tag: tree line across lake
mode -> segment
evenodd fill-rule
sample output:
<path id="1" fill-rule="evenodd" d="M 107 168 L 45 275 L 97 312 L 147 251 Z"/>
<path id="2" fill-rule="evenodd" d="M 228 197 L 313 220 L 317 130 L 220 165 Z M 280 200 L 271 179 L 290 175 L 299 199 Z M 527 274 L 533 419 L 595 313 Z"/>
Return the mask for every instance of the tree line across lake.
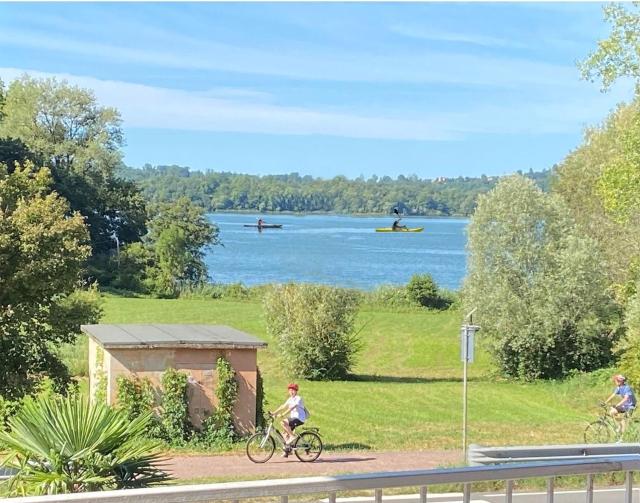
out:
<path id="1" fill-rule="evenodd" d="M 445 216 L 468 216 L 473 213 L 478 195 L 490 191 L 496 184 L 500 177 L 492 176 L 421 179 L 415 175 L 409 176 L 400 175 L 393 180 L 390 176 L 349 179 L 343 176 L 326 179 L 303 176 L 297 173 L 261 176 L 212 171 L 202 172 L 179 166 L 152 166 L 148 164 L 141 169 L 124 167 L 119 171 L 123 177 L 136 183 L 148 201 L 157 202 L 169 202 L 183 196 L 209 211 L 304 212 L 330 212 L 348 214 L 390 214 L 393 208 L 408 215 Z M 545 191 L 549 188 L 552 170 L 535 171 L 531 170 L 524 175 L 532 179 Z"/>

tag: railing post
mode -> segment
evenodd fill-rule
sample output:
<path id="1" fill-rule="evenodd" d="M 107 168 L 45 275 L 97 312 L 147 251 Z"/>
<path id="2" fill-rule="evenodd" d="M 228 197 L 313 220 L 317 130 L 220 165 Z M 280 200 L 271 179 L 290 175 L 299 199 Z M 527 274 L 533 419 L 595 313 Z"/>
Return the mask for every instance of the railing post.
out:
<path id="1" fill-rule="evenodd" d="M 547 478 L 547 500 L 546 498 L 547 503 L 553 503 L 554 501 L 554 480 L 553 478 L 549 478 L 548 480 Z"/>
<path id="2" fill-rule="evenodd" d="M 593 491 L 594 489 L 593 474 L 589 474 L 587 475 L 586 484 L 586 503 L 593 503 Z"/>
<path id="3" fill-rule="evenodd" d="M 336 492 L 330 492 L 329 495 L 329 503 L 336 503 L 336 500 L 337 496 Z"/>
<path id="4" fill-rule="evenodd" d="M 625 491 L 625 503 L 632 503 L 633 499 L 633 475 L 631 471 L 626 472 Z"/>
<path id="5" fill-rule="evenodd" d="M 374 491 L 375 499 L 375 503 L 382 503 L 382 489 L 375 489 Z"/>
<path id="6" fill-rule="evenodd" d="M 427 486 L 421 486 L 420 489 L 420 503 L 427 503 Z"/>
<path id="7" fill-rule="evenodd" d="M 513 497 L 513 489 L 514 481 L 512 480 L 507 480 L 506 482 L 505 497 L 505 502 L 508 503 L 512 503 Z"/>
<path id="8" fill-rule="evenodd" d="M 288 495 L 281 495 L 280 499 L 280 503 L 288 503 Z"/>
<path id="9" fill-rule="evenodd" d="M 470 503 L 471 497 L 471 484 L 466 482 L 463 486 L 463 503 Z"/>

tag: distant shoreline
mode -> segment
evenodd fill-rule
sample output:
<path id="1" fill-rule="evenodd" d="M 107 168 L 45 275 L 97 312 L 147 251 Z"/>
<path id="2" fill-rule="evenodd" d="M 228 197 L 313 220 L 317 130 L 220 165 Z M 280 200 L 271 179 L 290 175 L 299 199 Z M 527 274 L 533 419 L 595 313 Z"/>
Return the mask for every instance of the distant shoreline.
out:
<path id="1" fill-rule="evenodd" d="M 283 215 L 290 216 L 311 216 L 315 215 L 322 216 L 333 216 L 359 218 L 370 218 L 374 217 L 383 218 L 394 218 L 395 214 L 367 213 L 347 213 L 325 212 L 318 211 L 314 212 L 303 212 L 283 211 L 277 212 L 250 210 L 218 210 L 214 211 L 207 211 L 206 214 L 211 215 L 221 214 L 238 215 L 247 215 L 247 214 L 271 216 Z M 468 220 L 472 217 L 463 215 L 450 215 L 446 216 L 442 215 L 416 214 L 399 216 L 404 219 L 419 218 Z"/>

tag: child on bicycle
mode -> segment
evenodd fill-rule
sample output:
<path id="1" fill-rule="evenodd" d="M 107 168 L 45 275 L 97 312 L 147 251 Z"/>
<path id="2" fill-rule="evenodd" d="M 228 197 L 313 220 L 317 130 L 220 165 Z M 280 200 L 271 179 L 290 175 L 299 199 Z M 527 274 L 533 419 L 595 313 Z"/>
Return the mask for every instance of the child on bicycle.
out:
<path id="1" fill-rule="evenodd" d="M 636 397 L 631 387 L 626 382 L 626 377 L 620 374 L 616 374 L 612 378 L 616 386 L 611 395 L 605 400 L 605 404 L 607 404 L 617 396 L 622 397 L 620 401 L 609 409 L 609 413 L 614 419 L 620 423 L 619 429 L 622 434 L 626 427 L 626 423 L 625 419 L 636 406 Z"/>
<path id="2" fill-rule="evenodd" d="M 289 414 L 289 418 L 283 418 L 282 425 L 285 431 L 284 437 L 286 444 L 291 444 L 295 439 L 294 429 L 305 423 L 307 416 L 307 412 L 302 397 L 298 394 L 299 386 L 295 383 L 290 383 L 287 388 L 290 397 L 279 407 L 273 412 L 273 415 L 277 415 L 280 411 L 284 411 L 284 415 Z"/>

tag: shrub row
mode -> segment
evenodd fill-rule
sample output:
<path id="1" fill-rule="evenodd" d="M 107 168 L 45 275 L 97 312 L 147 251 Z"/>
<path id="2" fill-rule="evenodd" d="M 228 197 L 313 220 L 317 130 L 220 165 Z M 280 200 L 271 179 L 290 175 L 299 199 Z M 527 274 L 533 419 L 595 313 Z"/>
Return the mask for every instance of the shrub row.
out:
<path id="1" fill-rule="evenodd" d="M 141 379 L 136 377 L 120 376 L 117 380 L 118 390 L 117 394 L 118 406 L 131 420 L 150 411 L 154 413 L 154 422 L 148 433 L 150 437 L 162 439 L 168 444 L 175 447 L 181 447 L 190 443 L 199 447 L 214 447 L 218 449 L 229 448 L 237 437 L 233 424 L 233 408 L 237 398 L 237 382 L 235 378 L 235 372 L 226 359 L 221 357 L 216 361 L 217 381 L 215 392 L 218 407 L 204 419 L 201 428 L 196 429 L 189 419 L 188 402 L 188 375 L 184 372 L 169 368 L 162 374 L 162 391 L 156 393 L 151 382 L 147 378 Z"/>

